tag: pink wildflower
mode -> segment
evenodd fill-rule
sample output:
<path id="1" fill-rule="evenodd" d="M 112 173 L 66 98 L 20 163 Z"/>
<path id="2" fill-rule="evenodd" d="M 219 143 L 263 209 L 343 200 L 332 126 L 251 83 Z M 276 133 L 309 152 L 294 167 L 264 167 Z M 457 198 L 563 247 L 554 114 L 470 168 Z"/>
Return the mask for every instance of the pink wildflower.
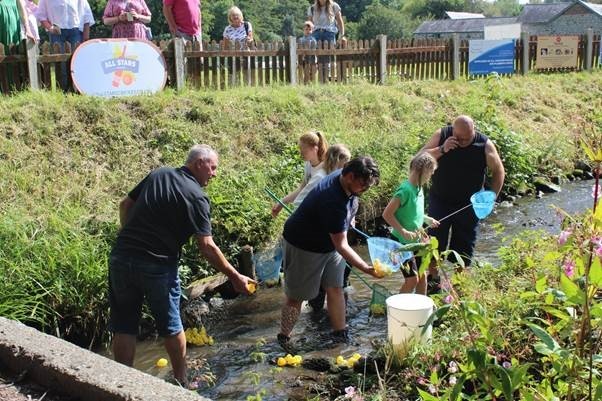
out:
<path id="1" fill-rule="evenodd" d="M 436 394 L 437 390 L 435 386 L 431 384 L 429 384 L 428 387 L 428 391 L 432 394 Z"/>
<path id="2" fill-rule="evenodd" d="M 350 399 L 354 397 L 355 395 L 355 387 L 351 386 L 344 388 L 345 393 L 345 397 L 346 399 Z"/>
<path id="3" fill-rule="evenodd" d="M 571 278 L 574 274 L 575 264 L 575 262 L 571 260 L 568 260 L 564 263 L 563 268 L 565 273 L 567 277 Z"/>
<path id="4" fill-rule="evenodd" d="M 421 377 L 420 376 L 417 380 L 417 383 L 420 385 L 426 385 L 426 381 L 425 378 Z"/>
<path id="5" fill-rule="evenodd" d="M 449 304 L 453 302 L 454 298 L 451 294 L 449 294 L 444 298 L 444 302 L 447 304 Z"/>
<path id="6" fill-rule="evenodd" d="M 558 237 L 558 244 L 562 246 L 563 245 L 567 242 L 568 237 L 572 234 L 572 231 L 570 230 L 565 230 L 561 232 Z"/>
<path id="7" fill-rule="evenodd" d="M 448 372 L 454 374 L 452 373 L 456 373 L 458 370 L 458 369 L 457 365 L 455 361 L 450 361 L 448 365 Z"/>
<path id="8" fill-rule="evenodd" d="M 449 384 L 450 386 L 454 386 L 457 382 L 457 378 L 455 376 L 451 376 L 449 379 Z"/>
<path id="9" fill-rule="evenodd" d="M 502 367 L 506 369 L 508 369 L 512 367 L 512 366 L 511 362 L 507 361 L 505 361 L 502 363 Z"/>
<path id="10" fill-rule="evenodd" d="M 441 289 L 447 291 L 451 290 L 452 286 L 450 280 L 444 279 L 442 281 L 441 279 L 440 287 Z"/>

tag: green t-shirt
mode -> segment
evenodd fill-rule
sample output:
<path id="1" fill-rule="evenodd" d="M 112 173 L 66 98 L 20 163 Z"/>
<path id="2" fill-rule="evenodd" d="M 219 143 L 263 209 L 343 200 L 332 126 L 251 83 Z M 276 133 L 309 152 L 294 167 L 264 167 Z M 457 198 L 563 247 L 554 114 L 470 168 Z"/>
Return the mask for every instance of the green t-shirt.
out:
<path id="1" fill-rule="evenodd" d="M 399 199 L 400 203 L 400 207 L 395 212 L 395 217 L 402 227 L 409 231 L 414 231 L 422 227 L 424 223 L 424 197 L 423 192 L 420 187 L 416 187 L 406 180 L 399 187 L 396 191 L 393 196 Z M 394 229 L 393 234 L 401 243 L 416 242 L 406 240 L 401 234 Z"/>

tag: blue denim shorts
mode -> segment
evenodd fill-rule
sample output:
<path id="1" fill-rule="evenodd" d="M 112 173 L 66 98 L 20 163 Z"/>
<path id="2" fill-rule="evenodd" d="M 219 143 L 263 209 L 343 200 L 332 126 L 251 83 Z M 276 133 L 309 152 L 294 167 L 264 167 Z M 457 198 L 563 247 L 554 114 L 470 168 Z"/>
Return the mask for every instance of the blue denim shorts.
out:
<path id="1" fill-rule="evenodd" d="M 177 264 L 172 262 L 164 263 L 148 260 L 142 257 L 117 254 L 111 254 L 109 262 L 109 298 L 111 310 L 110 315 L 109 329 L 113 332 L 134 335 L 138 334 L 143 302 L 146 300 L 156 324 L 159 335 L 164 337 L 176 335 L 183 330 L 179 309 L 181 292 Z"/>

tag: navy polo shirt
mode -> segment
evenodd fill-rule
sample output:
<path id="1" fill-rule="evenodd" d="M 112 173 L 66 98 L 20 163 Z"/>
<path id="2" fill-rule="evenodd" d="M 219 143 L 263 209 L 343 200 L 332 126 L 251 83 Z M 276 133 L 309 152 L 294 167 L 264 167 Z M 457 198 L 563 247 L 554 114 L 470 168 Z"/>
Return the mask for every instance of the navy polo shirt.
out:
<path id="1" fill-rule="evenodd" d="M 138 184 L 128 195 L 135 203 L 129 210 L 126 223 L 118 235 L 113 251 L 122 254 L 130 254 L 147 256 L 160 261 L 175 261 L 179 259 L 182 246 L 193 235 L 211 236 L 210 211 L 210 201 L 202 188 L 187 167 L 175 168 L 163 167 L 153 171 Z"/>
<path id="2" fill-rule="evenodd" d="M 321 180 L 307 196 L 286 222 L 284 228 L 283 237 L 292 245 L 303 250 L 319 253 L 328 253 L 335 250 L 330 235 L 347 231 L 354 214 L 354 208 L 357 204 L 357 198 L 353 196 L 348 196 L 342 187 L 340 182 L 341 170 L 337 170 Z"/>

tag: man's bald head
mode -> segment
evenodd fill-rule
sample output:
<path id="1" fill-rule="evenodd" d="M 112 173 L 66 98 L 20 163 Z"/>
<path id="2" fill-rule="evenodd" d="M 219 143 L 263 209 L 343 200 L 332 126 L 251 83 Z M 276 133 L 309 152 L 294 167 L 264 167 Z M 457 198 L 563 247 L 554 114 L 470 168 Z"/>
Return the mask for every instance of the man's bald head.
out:
<path id="1" fill-rule="evenodd" d="M 464 115 L 462 115 L 457 117 L 454 121 L 453 126 L 453 135 L 457 140 L 460 147 L 465 147 L 470 145 L 473 141 L 475 136 L 474 123 L 471 117 Z"/>

